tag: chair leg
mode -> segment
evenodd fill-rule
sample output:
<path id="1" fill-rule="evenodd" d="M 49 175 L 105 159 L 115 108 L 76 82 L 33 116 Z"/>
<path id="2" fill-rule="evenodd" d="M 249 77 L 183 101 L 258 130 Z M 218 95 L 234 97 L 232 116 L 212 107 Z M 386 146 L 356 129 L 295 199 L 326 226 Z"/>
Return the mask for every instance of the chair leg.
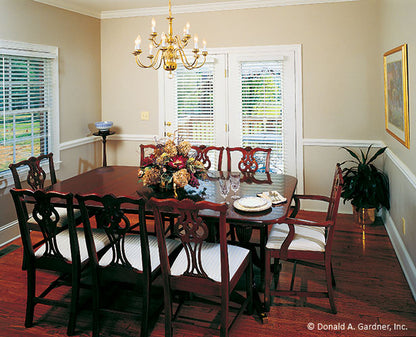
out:
<path id="1" fill-rule="evenodd" d="M 236 241 L 235 232 L 235 226 L 233 224 L 229 224 L 229 229 L 230 229 L 229 231 L 231 243 L 233 243 L 233 245 Z"/>
<path id="2" fill-rule="evenodd" d="M 293 288 L 296 271 L 297 263 L 295 260 L 292 273 L 292 275 L 290 287 L 290 291 L 293 291 Z"/>
<path id="3" fill-rule="evenodd" d="M 336 314 L 337 312 L 335 304 L 333 290 L 332 286 L 333 282 L 332 277 L 332 272 L 331 261 L 330 259 L 325 261 L 325 269 L 327 286 L 328 294 L 331 310 L 333 314 Z"/>
<path id="4" fill-rule="evenodd" d="M 169 289 L 168 290 L 165 284 L 164 291 L 164 301 L 165 321 L 165 336 L 168 337 L 172 337 L 173 335 L 173 330 L 172 321 L 173 317 L 172 306 L 172 296 Z"/>
<path id="5" fill-rule="evenodd" d="M 143 294 L 142 296 L 143 300 L 142 307 L 142 313 L 141 332 L 141 337 L 146 337 L 148 336 L 149 322 L 150 299 L 150 286 L 147 281 L 146 284 L 143 290 Z"/>
<path id="6" fill-rule="evenodd" d="M 100 301 L 99 294 L 100 290 L 97 282 L 93 287 L 93 336 L 95 337 L 99 336 L 100 324 Z"/>
<path id="7" fill-rule="evenodd" d="M 78 305 L 79 300 L 80 282 L 80 274 L 78 273 L 72 273 L 72 284 L 70 310 L 69 320 L 68 324 L 67 333 L 70 336 L 74 334 L 75 330 L 76 321 Z"/>
<path id="8" fill-rule="evenodd" d="M 265 272 L 264 293 L 264 301 L 265 311 L 268 312 L 270 311 L 270 290 L 272 278 L 271 269 L 271 253 L 270 251 L 266 249 L 265 254 Z"/>
<path id="9" fill-rule="evenodd" d="M 251 256 L 250 259 L 249 264 L 246 270 L 246 294 L 248 301 L 247 311 L 248 315 L 252 315 L 253 313 L 253 266 Z"/>
<path id="10" fill-rule="evenodd" d="M 334 275 L 332 263 L 332 260 L 331 263 L 331 270 L 332 284 L 334 289 L 336 286 L 336 281 Z"/>
<path id="11" fill-rule="evenodd" d="M 221 317 L 220 336 L 223 337 L 228 337 L 228 330 L 229 310 L 229 299 L 228 288 L 227 290 L 227 294 L 223 293 L 221 301 Z"/>
<path id="12" fill-rule="evenodd" d="M 27 328 L 33 326 L 33 321 L 35 302 L 36 280 L 36 271 L 34 267 L 32 266 L 27 266 L 27 297 L 26 308 L 25 327 Z"/>
<path id="13" fill-rule="evenodd" d="M 276 290 L 279 282 L 280 273 L 282 266 L 280 262 L 280 259 L 276 258 L 274 258 L 273 267 L 272 265 L 273 270 L 274 286 L 274 290 Z"/>

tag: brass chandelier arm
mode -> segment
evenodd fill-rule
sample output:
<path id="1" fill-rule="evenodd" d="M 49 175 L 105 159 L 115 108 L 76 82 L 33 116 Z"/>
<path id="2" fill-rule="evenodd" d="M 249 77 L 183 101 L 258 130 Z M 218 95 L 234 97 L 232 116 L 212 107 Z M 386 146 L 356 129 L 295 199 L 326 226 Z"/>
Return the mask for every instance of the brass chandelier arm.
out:
<path id="1" fill-rule="evenodd" d="M 143 68 L 152 68 L 157 69 L 159 68 L 161 64 L 162 58 L 159 59 L 159 55 L 161 51 L 161 49 L 159 49 L 154 57 L 151 58 L 152 60 L 150 64 L 148 65 L 143 64 L 140 60 L 141 50 L 137 51 L 134 52 L 135 57 L 137 65 L 138 65 Z M 155 67 L 156 62 L 159 60 L 159 64 Z"/>
<path id="2" fill-rule="evenodd" d="M 200 56 L 197 52 L 194 51 L 194 60 L 191 64 L 188 60 L 183 50 L 179 49 L 175 50 L 179 53 L 183 66 L 187 69 L 190 70 L 202 67 L 205 64 L 206 60 L 207 53 L 206 52 L 202 52 L 202 55 L 204 58 L 202 62 L 203 63 L 198 64 Z"/>
<path id="3" fill-rule="evenodd" d="M 178 49 L 186 49 L 184 48 L 188 45 L 189 39 L 187 36 L 183 36 L 185 37 L 182 39 L 177 35 L 176 34 L 173 38 L 174 43 L 180 48 Z"/>

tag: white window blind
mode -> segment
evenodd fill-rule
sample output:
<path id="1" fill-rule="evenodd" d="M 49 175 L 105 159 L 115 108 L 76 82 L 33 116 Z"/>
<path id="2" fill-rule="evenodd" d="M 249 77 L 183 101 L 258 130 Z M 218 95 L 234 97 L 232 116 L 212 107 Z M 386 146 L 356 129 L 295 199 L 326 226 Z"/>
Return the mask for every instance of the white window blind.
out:
<path id="1" fill-rule="evenodd" d="M 48 153 L 51 149 L 50 138 L 50 125 L 53 114 L 51 110 L 53 106 L 52 97 L 52 69 L 53 59 L 28 56 L 0 54 L 0 168 L 0 172 L 8 170 L 8 165 L 30 157 Z"/>
<path id="2" fill-rule="evenodd" d="M 272 149 L 271 156 L 271 172 L 285 172 L 284 162 L 283 105 L 283 61 L 250 61 L 250 62 L 240 62 L 239 73 L 241 85 L 240 99 L 241 123 L 241 145 L 244 147 L 248 146 Z M 265 163 L 265 155 L 259 154 L 256 159 L 261 163 Z M 260 165 L 260 171 L 265 170 Z"/>
<path id="3" fill-rule="evenodd" d="M 173 122 L 174 130 L 178 130 L 178 135 L 195 145 L 215 145 L 215 139 L 214 92 L 215 71 L 213 63 L 207 63 L 202 68 L 192 71 L 186 70 L 183 66 L 179 66 L 174 77 L 173 104 L 175 110 L 173 114 L 174 117 Z"/>

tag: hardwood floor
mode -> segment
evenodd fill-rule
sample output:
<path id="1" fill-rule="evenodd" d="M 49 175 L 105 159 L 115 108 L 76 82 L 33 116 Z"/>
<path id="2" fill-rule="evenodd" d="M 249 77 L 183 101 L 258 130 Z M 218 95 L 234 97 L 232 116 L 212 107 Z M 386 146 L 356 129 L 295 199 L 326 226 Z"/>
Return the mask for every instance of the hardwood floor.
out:
<path id="1" fill-rule="evenodd" d="M 339 215 L 333 253 L 333 261 L 336 280 L 335 299 L 338 311 L 336 315 L 329 313 L 329 303 L 327 299 L 318 299 L 308 298 L 305 302 L 292 298 L 274 298 L 269 317 L 269 324 L 262 324 L 257 317 L 244 315 L 236 324 L 231 336 L 416 336 L 416 305 L 383 225 L 379 224 L 366 227 L 364 233 L 360 226 L 353 223 L 352 215 Z M 26 295 L 26 274 L 21 270 L 22 250 L 20 239 L 0 248 L 0 336 L 65 336 L 68 313 L 67 309 L 38 305 L 35 309 L 35 326 L 24 329 L 24 319 Z M 105 316 L 102 323 L 101 336 L 137 336 L 141 330 L 139 320 L 127 319 L 116 319 Z M 323 272 L 298 266 L 295 286 L 311 289 L 323 288 L 325 284 Z M 83 290 L 82 295 L 87 303 L 81 311 L 77 323 L 76 333 L 80 336 L 91 336 L 91 314 L 89 310 L 89 291 Z M 190 307 L 188 312 L 195 317 L 214 316 L 210 308 Z M 150 336 L 164 336 L 163 312 L 159 317 Z M 284 263 L 281 278 L 282 286 L 290 283 L 291 265 Z M 204 336 L 196 329 L 192 331 L 177 331 L 177 336 Z M 42 272 L 38 274 L 39 282 L 45 284 L 52 276 Z M 68 288 L 63 288 L 57 296 L 68 296 Z M 122 303 L 133 300 L 133 296 L 120 299 Z"/>

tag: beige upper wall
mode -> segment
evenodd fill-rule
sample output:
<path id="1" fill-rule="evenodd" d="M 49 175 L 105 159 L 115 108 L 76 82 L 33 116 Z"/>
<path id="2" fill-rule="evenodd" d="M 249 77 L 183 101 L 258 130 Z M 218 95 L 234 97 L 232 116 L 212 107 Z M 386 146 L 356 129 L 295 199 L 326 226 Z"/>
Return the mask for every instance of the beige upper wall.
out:
<path id="1" fill-rule="evenodd" d="M 415 18 L 416 8 L 416 1 L 412 0 L 380 0 L 380 19 L 381 23 L 380 40 L 380 49 L 378 57 L 382 59 L 384 53 L 405 43 L 408 43 L 408 71 L 409 93 L 410 146 L 410 150 L 405 147 L 386 132 L 383 132 L 383 140 L 386 144 L 410 169 L 416 175 L 416 131 L 414 127 L 416 116 L 416 87 L 415 83 L 416 75 L 416 22 Z M 383 81 L 383 68 L 380 68 L 377 76 L 378 80 Z"/>
<path id="2" fill-rule="evenodd" d="M 354 2 L 291 6 L 230 11 L 182 14 L 175 15 L 174 28 L 175 32 L 181 33 L 185 22 L 190 20 L 192 33 L 197 32 L 201 40 L 206 39 L 210 48 L 286 44 L 302 44 L 303 52 L 303 121 L 305 138 L 378 139 L 382 138 L 383 116 L 380 112 L 382 105 L 380 93 L 383 83 L 376 83 L 377 69 L 380 64 L 377 45 L 378 29 L 377 2 L 373 0 L 363 0 Z M 102 99 L 103 119 L 113 120 L 121 133 L 146 135 L 158 133 L 158 89 L 157 71 L 137 68 L 131 53 L 134 47 L 134 40 L 139 32 L 143 41 L 150 30 L 150 17 L 138 17 L 103 20 L 101 26 L 102 52 Z M 156 16 L 157 29 L 160 33 L 168 28 L 165 16 Z M 140 121 L 140 112 L 144 110 L 150 111 L 150 121 Z M 132 154 L 125 153 L 126 158 Z"/>
<path id="3" fill-rule="evenodd" d="M 101 119 L 101 88 L 100 37 L 100 21 L 96 19 L 42 4 L 28 0 L 0 0 L 0 39 L 54 46 L 58 47 L 59 53 L 59 98 L 60 120 L 60 143 L 84 137 L 91 133 L 88 127 L 90 124 L 92 131 L 94 122 Z M 85 167 L 94 167 L 100 162 L 90 150 L 93 145 L 61 152 L 61 169 L 57 172 L 58 178 L 63 179 L 76 174 Z M 0 179 L 0 227 L 16 219 L 15 210 L 8 190 L 14 186 L 6 186 L 5 180 Z"/>
<path id="4" fill-rule="evenodd" d="M 59 59 L 60 139 L 60 143 L 87 136 L 90 132 L 87 125 L 101 119 L 101 92 L 100 81 L 101 77 L 100 50 L 100 20 L 38 3 L 30 0 L 0 0 L 0 39 L 55 46 L 59 47 Z"/>

